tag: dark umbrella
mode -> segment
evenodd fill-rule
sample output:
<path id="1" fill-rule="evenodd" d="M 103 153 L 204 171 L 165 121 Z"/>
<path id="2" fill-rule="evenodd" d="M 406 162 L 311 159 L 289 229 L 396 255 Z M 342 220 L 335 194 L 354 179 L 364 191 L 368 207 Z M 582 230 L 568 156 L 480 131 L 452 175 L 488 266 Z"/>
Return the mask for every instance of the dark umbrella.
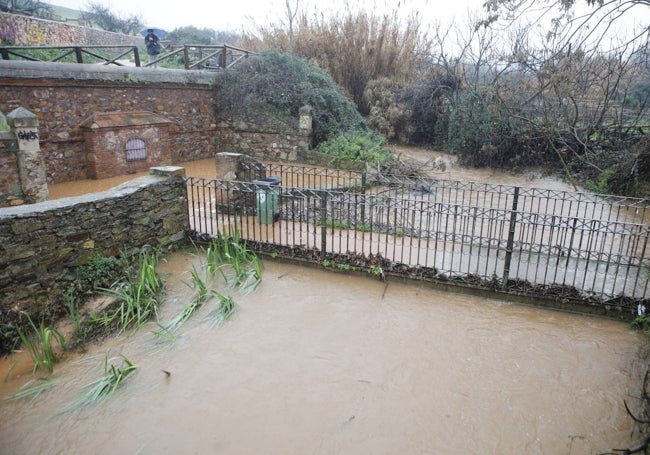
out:
<path id="1" fill-rule="evenodd" d="M 141 30 L 140 34 L 144 37 L 146 36 L 149 30 L 153 30 L 155 35 L 159 38 L 163 38 L 167 33 L 165 30 L 158 28 L 152 27 L 148 27 Z"/>

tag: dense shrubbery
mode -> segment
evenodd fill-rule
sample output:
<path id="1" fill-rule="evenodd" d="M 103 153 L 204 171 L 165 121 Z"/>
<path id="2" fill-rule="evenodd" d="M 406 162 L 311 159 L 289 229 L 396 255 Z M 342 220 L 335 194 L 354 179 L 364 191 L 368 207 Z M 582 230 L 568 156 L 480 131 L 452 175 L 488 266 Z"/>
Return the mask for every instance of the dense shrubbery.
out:
<path id="1" fill-rule="evenodd" d="M 259 28 L 255 35 L 245 35 L 239 45 L 255 51 L 273 47 L 295 53 L 327 71 L 368 122 L 369 126 L 388 140 L 404 144 L 432 146 L 454 153 L 467 165 L 513 169 L 542 165 L 549 170 L 562 170 L 571 182 L 591 185 L 594 189 L 630 193 L 629 184 L 621 185 L 633 176 L 640 156 L 635 147 L 650 128 L 647 44 L 638 41 L 627 43 L 623 54 L 604 53 L 597 48 L 586 48 L 577 35 L 563 38 L 556 36 L 545 41 L 529 40 L 530 26 L 506 37 L 485 27 L 481 20 L 447 29 L 436 27 L 424 30 L 416 16 L 406 18 L 400 9 L 386 16 L 350 7 L 343 12 L 328 16 L 312 16 L 299 12 L 288 28 L 286 23 L 267 24 Z M 275 107 L 294 114 L 297 108 L 287 98 L 286 84 L 279 83 L 276 98 L 262 94 Z M 342 126 L 348 131 L 348 122 L 328 119 L 327 128 L 319 117 L 318 143 L 330 137 Z M 322 103 L 326 108 L 315 113 L 323 115 L 334 105 Z M 305 93 L 294 88 L 294 94 Z M 335 119 L 344 118 L 336 112 Z"/>
<path id="2" fill-rule="evenodd" d="M 461 162 L 468 165 L 479 167 L 488 167 L 519 166 L 523 164 L 532 164 L 529 157 L 521 156 L 526 147 L 519 140 L 519 136 L 509 123 L 507 114 L 500 112 L 488 91 L 467 91 L 460 94 L 457 101 L 450 110 L 448 125 L 448 137 L 447 146 L 450 152 L 457 154 Z M 523 162 L 525 158 L 529 158 L 527 162 Z"/>
<path id="3" fill-rule="evenodd" d="M 390 153 L 385 147 L 385 142 L 381 137 L 373 133 L 357 133 L 341 134 L 320 144 L 316 150 L 344 161 L 360 162 L 378 165 L 391 161 L 392 157 Z"/>
<path id="4" fill-rule="evenodd" d="M 300 108 L 307 105 L 313 108 L 313 138 L 316 145 L 336 135 L 352 131 L 368 132 L 367 122 L 359 113 L 354 105 L 344 94 L 339 86 L 335 84 L 327 72 L 292 54 L 275 51 L 267 51 L 251 57 L 241 64 L 224 73 L 216 88 L 219 92 L 219 104 L 214 108 L 219 112 L 226 114 L 232 113 L 245 114 L 255 108 L 272 115 L 298 117 Z"/>
<path id="5" fill-rule="evenodd" d="M 182 26 L 174 29 L 165 36 L 165 40 L 177 45 L 204 44 L 204 45 L 233 44 L 237 42 L 240 38 L 239 33 L 224 31 L 217 31 L 213 29 L 205 28 L 199 28 L 192 26 Z"/>

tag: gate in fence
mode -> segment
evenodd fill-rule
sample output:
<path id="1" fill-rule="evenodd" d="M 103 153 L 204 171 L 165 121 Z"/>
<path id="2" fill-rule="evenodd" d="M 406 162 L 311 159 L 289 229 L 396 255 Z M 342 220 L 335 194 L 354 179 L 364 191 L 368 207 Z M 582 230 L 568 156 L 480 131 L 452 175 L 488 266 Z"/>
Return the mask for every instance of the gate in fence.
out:
<path id="1" fill-rule="evenodd" d="M 650 201 L 624 197 L 601 197 L 588 194 L 419 178 L 410 178 L 316 169 L 308 167 L 271 165 L 265 170 L 281 185 L 273 184 L 187 178 L 192 229 L 202 236 L 239 235 L 260 250 L 291 256 L 365 267 L 375 273 L 395 272 L 417 278 L 496 290 L 509 293 L 575 301 L 636 312 L 637 305 L 649 297 L 650 255 L 648 216 Z"/>

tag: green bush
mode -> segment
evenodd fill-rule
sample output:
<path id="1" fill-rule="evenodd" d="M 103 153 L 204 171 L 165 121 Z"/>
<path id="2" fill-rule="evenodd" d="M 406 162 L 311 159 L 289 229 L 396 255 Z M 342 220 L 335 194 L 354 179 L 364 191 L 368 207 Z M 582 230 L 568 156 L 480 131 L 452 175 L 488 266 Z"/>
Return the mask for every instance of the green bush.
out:
<path id="1" fill-rule="evenodd" d="M 458 155 L 462 161 L 469 164 L 478 161 L 477 157 L 483 149 L 491 144 L 491 137 L 498 120 L 490 108 L 490 101 L 486 94 L 476 91 L 469 91 L 461 94 L 459 98 L 453 107 L 450 114 L 448 134 L 448 147 L 451 152 Z"/>
<path id="2" fill-rule="evenodd" d="M 502 110 L 490 89 L 483 91 L 469 91 L 461 93 L 458 99 L 451 109 L 448 122 L 448 139 L 447 144 L 448 150 L 458 156 L 460 162 L 466 165 L 478 167 L 490 167 L 515 169 L 519 167 L 539 164 L 544 156 L 543 149 L 539 147 L 540 136 L 530 128 L 526 129 L 512 120 L 506 112 Z"/>
<path id="3" fill-rule="evenodd" d="M 351 161 L 378 164 L 386 163 L 392 160 L 391 154 L 385 147 L 385 142 L 383 138 L 374 133 L 354 132 L 352 133 L 342 134 L 322 143 L 317 147 L 317 151 L 345 161 Z"/>
<path id="4" fill-rule="evenodd" d="M 357 110 L 355 106 L 345 95 L 340 87 L 334 83 L 328 73 L 307 61 L 292 54 L 275 51 L 267 51 L 254 56 L 222 73 L 216 87 L 219 93 L 218 103 L 215 107 L 216 113 L 242 116 L 257 111 L 265 112 L 269 116 L 298 118 L 300 108 L 307 105 L 313 108 L 313 138 L 315 146 L 340 132 L 359 131 L 368 131 L 367 123 Z"/>
<path id="5" fill-rule="evenodd" d="M 111 287 L 117 281 L 123 279 L 127 272 L 127 262 L 123 259 L 116 257 L 109 257 L 98 254 L 94 254 L 87 263 L 79 267 L 77 271 L 77 287 L 81 294 L 94 294 L 98 289 Z"/>
<path id="6" fill-rule="evenodd" d="M 400 104 L 406 106 L 411 113 L 408 142 L 412 144 L 442 146 L 448 141 L 449 114 L 450 103 L 453 95 L 458 89 L 460 85 L 460 79 L 453 74 L 432 68 L 403 89 L 399 96 Z"/>
<path id="7" fill-rule="evenodd" d="M 364 100 L 369 109 L 368 120 L 369 126 L 375 131 L 382 135 L 389 140 L 395 139 L 402 143 L 407 143 L 411 134 L 411 125 L 410 120 L 412 113 L 406 106 L 398 101 L 398 95 L 401 90 L 399 83 L 386 77 L 369 81 L 364 92 Z"/>

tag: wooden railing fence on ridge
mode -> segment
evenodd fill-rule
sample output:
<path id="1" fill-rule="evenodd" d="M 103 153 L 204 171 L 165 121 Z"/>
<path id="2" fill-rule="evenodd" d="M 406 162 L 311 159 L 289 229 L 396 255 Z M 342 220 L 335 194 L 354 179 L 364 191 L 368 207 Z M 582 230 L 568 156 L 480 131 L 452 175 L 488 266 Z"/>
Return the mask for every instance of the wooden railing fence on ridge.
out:
<path id="1" fill-rule="evenodd" d="M 162 63 L 167 67 L 172 68 L 181 67 L 188 70 L 215 70 L 226 69 L 255 53 L 225 44 L 221 45 L 173 45 L 168 43 L 163 45 L 163 51 L 155 61 L 149 62 L 143 62 L 140 55 L 141 49 L 137 46 L 126 45 L 74 46 L 0 46 L 0 57 L 4 60 L 19 60 L 36 61 L 52 63 L 62 62 L 71 63 L 87 63 L 108 65 L 146 67 L 157 66 Z"/>

